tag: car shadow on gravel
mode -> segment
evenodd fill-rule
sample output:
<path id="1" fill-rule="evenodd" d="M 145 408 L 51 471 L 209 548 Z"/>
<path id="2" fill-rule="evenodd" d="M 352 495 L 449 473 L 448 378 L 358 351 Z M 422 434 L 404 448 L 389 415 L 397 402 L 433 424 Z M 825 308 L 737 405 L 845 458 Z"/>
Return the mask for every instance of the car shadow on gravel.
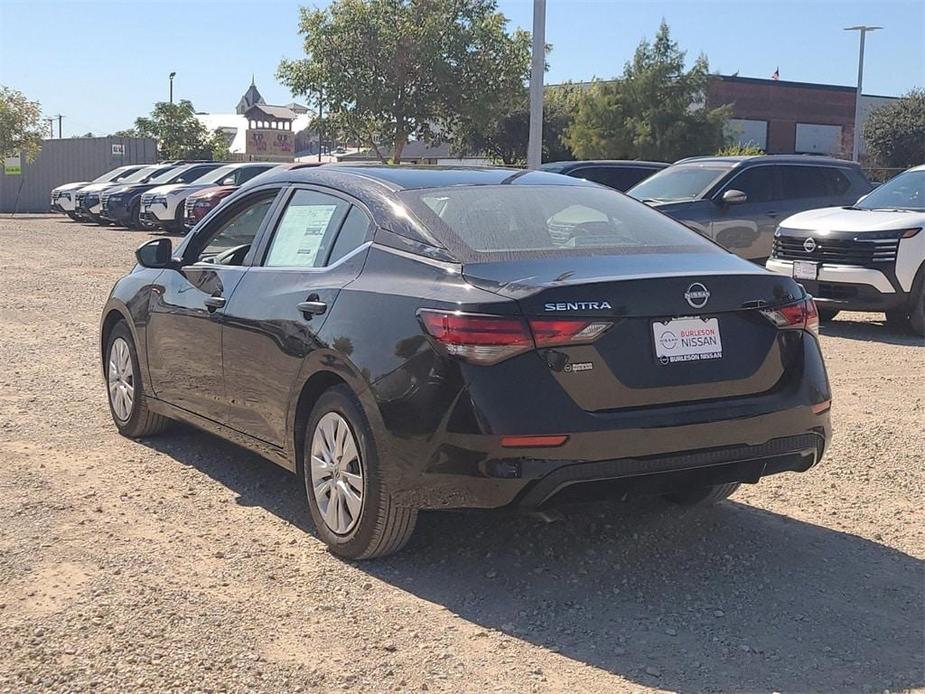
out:
<path id="1" fill-rule="evenodd" d="M 836 319 L 820 326 L 820 333 L 825 336 L 884 343 L 905 346 L 925 346 L 925 338 L 906 332 L 885 323 L 885 321 L 877 322 Z"/>
<path id="2" fill-rule="evenodd" d="M 562 519 L 549 524 L 527 515 L 471 511 L 421 514 L 416 534 L 405 552 L 384 559 L 352 564 L 357 569 L 448 610 L 471 623 L 544 648 L 643 685 L 682 692 L 723 691 L 784 691 L 848 692 L 916 689 L 923 686 L 923 591 L 925 566 L 920 560 L 871 540 L 730 501 L 709 509 L 680 509 L 653 498 L 624 503 L 607 502 L 565 507 Z M 179 426 L 165 436 L 144 443 L 200 471 L 236 492 L 239 504 L 262 507 L 304 531 L 314 534 L 297 478 L 257 456 L 210 435 Z"/>

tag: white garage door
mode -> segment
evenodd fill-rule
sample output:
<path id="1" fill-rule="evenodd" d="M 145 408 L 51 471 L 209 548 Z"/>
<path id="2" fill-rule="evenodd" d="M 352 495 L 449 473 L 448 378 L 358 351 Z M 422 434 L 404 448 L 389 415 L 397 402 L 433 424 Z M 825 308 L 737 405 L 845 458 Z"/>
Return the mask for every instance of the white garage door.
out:
<path id="1" fill-rule="evenodd" d="M 733 118 L 728 121 L 726 127 L 726 135 L 736 143 L 743 146 L 755 146 L 763 150 L 767 150 L 767 122 L 762 120 L 736 119 Z"/>
<path id="2" fill-rule="evenodd" d="M 842 151 L 842 126 L 796 123 L 795 152 L 800 153 L 837 154 Z"/>

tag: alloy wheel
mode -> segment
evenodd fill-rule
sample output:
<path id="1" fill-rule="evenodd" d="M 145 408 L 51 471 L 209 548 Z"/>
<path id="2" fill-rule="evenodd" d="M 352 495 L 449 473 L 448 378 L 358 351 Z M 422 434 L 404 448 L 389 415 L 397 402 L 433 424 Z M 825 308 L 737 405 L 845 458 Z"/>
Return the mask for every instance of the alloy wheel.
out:
<path id="1" fill-rule="evenodd" d="M 336 412 L 328 412 L 318 420 L 313 433 L 311 448 L 310 475 L 313 494 L 323 520 L 331 531 L 340 535 L 348 534 L 360 520 L 365 490 L 363 468 L 356 439 L 346 419 Z"/>
<path id="2" fill-rule="evenodd" d="M 118 337 L 111 343 L 108 366 L 108 386 L 110 403 L 117 418 L 121 421 L 128 421 L 131 415 L 134 401 L 135 386 L 133 365 L 129 345 L 125 339 Z"/>

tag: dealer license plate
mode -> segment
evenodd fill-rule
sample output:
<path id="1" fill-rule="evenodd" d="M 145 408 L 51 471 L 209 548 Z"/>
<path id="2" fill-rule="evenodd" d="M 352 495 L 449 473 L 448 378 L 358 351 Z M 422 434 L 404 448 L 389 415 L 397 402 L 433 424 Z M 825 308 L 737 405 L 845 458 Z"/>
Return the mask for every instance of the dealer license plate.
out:
<path id="1" fill-rule="evenodd" d="M 792 275 L 795 279 L 804 279 L 813 280 L 817 279 L 818 271 L 818 263 L 811 261 L 801 261 L 795 260 L 793 262 Z"/>
<path id="2" fill-rule="evenodd" d="M 697 317 L 675 318 L 664 322 L 653 322 L 653 331 L 656 357 L 661 364 L 717 359 L 722 357 L 722 346 L 719 327 L 717 318 L 704 319 Z"/>

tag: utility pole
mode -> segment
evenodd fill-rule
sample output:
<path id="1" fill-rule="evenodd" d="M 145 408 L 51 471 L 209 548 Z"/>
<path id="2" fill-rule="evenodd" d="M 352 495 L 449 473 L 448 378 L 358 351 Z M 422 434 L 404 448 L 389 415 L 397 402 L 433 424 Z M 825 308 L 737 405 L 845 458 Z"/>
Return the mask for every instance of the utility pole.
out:
<path id="1" fill-rule="evenodd" d="M 62 129 L 62 120 L 64 116 L 62 114 L 58 114 L 54 117 L 56 117 L 58 121 L 59 135 L 59 139 L 63 138 Z"/>
<path id="2" fill-rule="evenodd" d="M 881 29 L 884 27 L 876 26 L 857 25 L 849 27 L 843 29 L 847 31 L 859 31 L 859 48 L 858 71 L 854 122 L 854 130 L 852 158 L 855 162 L 859 160 L 861 138 L 862 134 L 861 122 L 863 73 L 864 61 L 865 41 L 866 33 Z"/>
<path id="3" fill-rule="evenodd" d="M 173 95 L 173 82 L 177 72 L 171 72 L 169 75 L 169 104 L 173 104 L 174 100 Z"/>
<path id="4" fill-rule="evenodd" d="M 542 161 L 542 137 L 543 115 L 545 59 L 545 20 L 546 0 L 534 0 L 533 17 L 532 52 L 531 72 L 529 93 L 530 103 L 529 138 L 527 156 L 527 169 L 538 169 Z"/>
<path id="5" fill-rule="evenodd" d="M 54 118 L 52 117 L 45 117 L 44 120 L 48 122 L 49 127 L 50 131 L 50 139 L 54 139 Z"/>

